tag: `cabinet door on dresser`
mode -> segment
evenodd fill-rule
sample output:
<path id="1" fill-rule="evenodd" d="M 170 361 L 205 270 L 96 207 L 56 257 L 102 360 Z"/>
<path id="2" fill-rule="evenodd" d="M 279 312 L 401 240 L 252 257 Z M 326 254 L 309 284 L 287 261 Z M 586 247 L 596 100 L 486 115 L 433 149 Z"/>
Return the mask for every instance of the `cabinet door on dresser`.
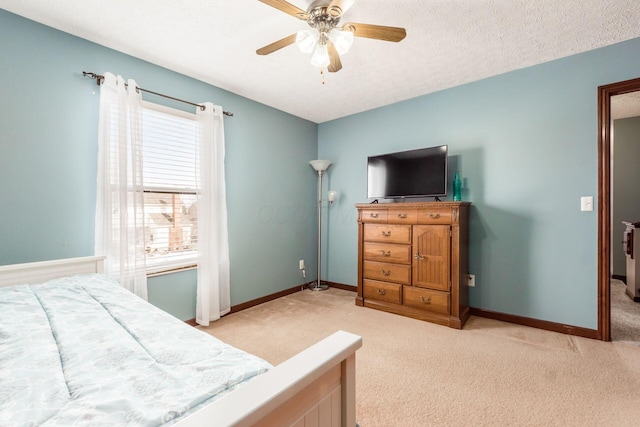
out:
<path id="1" fill-rule="evenodd" d="M 418 287 L 447 291 L 450 289 L 450 255 L 451 227 L 448 225 L 416 225 L 413 229 L 413 247 L 414 255 L 412 273 L 412 285 Z"/>

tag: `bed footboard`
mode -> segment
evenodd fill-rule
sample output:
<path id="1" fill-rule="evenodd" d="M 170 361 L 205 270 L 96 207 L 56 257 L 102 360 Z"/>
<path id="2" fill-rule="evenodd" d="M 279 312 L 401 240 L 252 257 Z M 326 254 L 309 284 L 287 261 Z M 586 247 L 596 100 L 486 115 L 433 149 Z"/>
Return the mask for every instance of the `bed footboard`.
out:
<path id="1" fill-rule="evenodd" d="M 310 426 L 356 426 L 355 407 L 355 351 L 362 346 L 362 337 L 343 331 L 338 331 L 279 365 L 175 424 L 180 427 L 224 426 L 293 426 L 297 427 Z"/>

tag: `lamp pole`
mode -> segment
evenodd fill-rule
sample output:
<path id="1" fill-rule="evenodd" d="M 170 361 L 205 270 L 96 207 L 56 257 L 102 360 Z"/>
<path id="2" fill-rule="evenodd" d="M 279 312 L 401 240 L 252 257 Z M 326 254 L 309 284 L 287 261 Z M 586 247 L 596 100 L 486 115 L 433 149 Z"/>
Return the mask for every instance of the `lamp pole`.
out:
<path id="1" fill-rule="evenodd" d="M 322 177 L 324 171 L 320 170 L 318 173 L 319 177 L 318 190 L 318 201 L 317 205 L 318 215 L 318 242 L 317 265 L 317 281 L 315 286 L 310 290 L 317 291 L 326 290 L 330 287 L 326 284 L 322 284 L 321 280 L 322 254 L 321 250 L 322 246 L 321 242 L 322 240 Z"/>
<path id="2" fill-rule="evenodd" d="M 321 242 L 322 238 L 322 179 L 324 172 L 331 164 L 331 162 L 326 160 L 314 160 L 310 162 L 311 166 L 318 172 L 318 199 L 317 203 L 318 219 L 318 233 L 317 256 L 317 280 L 315 285 L 310 286 L 309 290 L 316 291 L 321 291 L 326 290 L 330 287 L 326 284 L 322 284 L 321 279 L 321 270 L 322 266 L 321 262 L 322 258 L 321 248 L 322 248 Z"/>

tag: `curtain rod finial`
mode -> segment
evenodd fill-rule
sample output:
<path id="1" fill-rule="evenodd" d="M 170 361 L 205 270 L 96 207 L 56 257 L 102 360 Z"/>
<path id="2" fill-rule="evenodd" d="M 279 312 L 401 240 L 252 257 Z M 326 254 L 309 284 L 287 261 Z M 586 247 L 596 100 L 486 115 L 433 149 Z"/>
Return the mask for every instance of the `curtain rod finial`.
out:
<path id="1" fill-rule="evenodd" d="M 100 85 L 104 79 L 104 76 L 91 72 L 87 72 L 83 71 L 83 76 L 88 76 L 96 80 L 96 83 L 99 87 Z"/>

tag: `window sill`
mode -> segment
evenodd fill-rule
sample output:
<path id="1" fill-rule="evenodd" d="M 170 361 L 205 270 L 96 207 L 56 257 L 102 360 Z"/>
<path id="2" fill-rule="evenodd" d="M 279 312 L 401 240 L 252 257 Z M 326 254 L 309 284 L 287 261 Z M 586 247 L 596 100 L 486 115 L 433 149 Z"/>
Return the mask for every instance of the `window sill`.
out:
<path id="1" fill-rule="evenodd" d="M 167 270 L 159 271 L 155 272 L 147 273 L 147 278 L 161 276 L 189 270 L 197 269 L 197 265 L 191 265 L 187 266 L 174 268 L 171 268 Z"/>

